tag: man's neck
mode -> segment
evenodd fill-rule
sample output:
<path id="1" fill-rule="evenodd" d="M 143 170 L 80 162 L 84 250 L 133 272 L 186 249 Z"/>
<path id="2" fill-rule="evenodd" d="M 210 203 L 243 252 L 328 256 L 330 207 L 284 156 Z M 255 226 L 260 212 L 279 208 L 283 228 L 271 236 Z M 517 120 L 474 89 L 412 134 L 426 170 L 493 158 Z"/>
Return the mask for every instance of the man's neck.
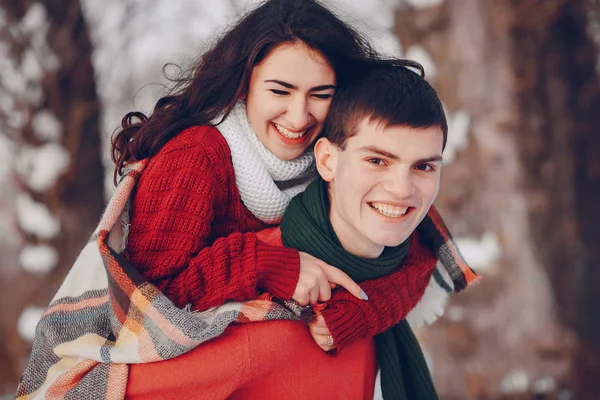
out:
<path id="1" fill-rule="evenodd" d="M 356 232 L 344 221 L 335 214 L 331 213 L 331 209 L 329 215 L 331 225 L 336 235 L 344 250 L 353 255 L 367 259 L 376 259 L 380 257 L 385 247 L 376 244 L 368 240 L 364 240 L 364 237 Z"/>

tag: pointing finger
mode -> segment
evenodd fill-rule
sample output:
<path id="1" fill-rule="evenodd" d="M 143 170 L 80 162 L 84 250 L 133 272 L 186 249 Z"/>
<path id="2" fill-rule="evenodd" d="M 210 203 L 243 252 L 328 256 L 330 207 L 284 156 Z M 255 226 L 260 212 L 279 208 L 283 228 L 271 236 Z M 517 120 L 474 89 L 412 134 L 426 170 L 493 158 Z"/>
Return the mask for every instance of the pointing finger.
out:
<path id="1" fill-rule="evenodd" d="M 347 274 L 337 268 L 324 263 L 323 270 L 326 275 L 328 281 L 334 283 L 338 284 L 343 287 L 356 297 L 363 300 L 368 300 L 368 296 L 366 294 L 357 283 L 352 280 Z"/>

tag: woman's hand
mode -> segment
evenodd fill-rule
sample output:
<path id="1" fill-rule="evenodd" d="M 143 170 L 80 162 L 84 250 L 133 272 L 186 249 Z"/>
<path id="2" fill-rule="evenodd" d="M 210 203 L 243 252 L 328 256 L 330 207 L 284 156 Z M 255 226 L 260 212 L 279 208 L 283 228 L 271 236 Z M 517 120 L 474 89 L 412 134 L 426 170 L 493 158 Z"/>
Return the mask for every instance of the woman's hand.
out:
<path id="1" fill-rule="evenodd" d="M 309 324 L 309 331 L 312 337 L 315 342 L 322 350 L 327 352 L 332 350 L 336 348 L 329 330 L 322 315 L 319 314 L 314 322 Z"/>
<path id="2" fill-rule="evenodd" d="M 320 302 L 327 302 L 331 297 L 331 289 L 338 285 L 343 287 L 356 297 L 363 300 L 369 299 L 357 283 L 352 280 L 349 276 L 337 268 L 330 265 L 314 257 L 307 253 L 299 252 L 300 256 L 300 273 L 298 283 L 291 298 L 303 307 L 309 304 L 314 305 Z"/>

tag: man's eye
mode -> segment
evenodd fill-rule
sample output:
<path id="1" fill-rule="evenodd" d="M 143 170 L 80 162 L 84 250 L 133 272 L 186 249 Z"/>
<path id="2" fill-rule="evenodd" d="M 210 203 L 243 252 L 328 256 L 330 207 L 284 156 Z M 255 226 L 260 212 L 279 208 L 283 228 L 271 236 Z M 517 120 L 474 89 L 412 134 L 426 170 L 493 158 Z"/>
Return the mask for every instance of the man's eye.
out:
<path id="1" fill-rule="evenodd" d="M 278 95 L 288 95 L 289 93 L 290 92 L 274 89 L 270 89 L 271 92 Z"/>
<path id="2" fill-rule="evenodd" d="M 433 165 L 429 164 L 421 164 L 417 166 L 417 169 L 421 171 L 427 172 L 431 172 L 435 170 L 435 168 Z"/>
<path id="3" fill-rule="evenodd" d="M 367 159 L 367 163 L 368 162 L 375 165 L 385 165 L 385 161 L 379 158 L 369 158 L 371 159 Z"/>
<path id="4" fill-rule="evenodd" d="M 325 99 L 330 99 L 334 96 L 330 94 L 313 94 L 313 97 L 320 99 L 327 100 Z"/>

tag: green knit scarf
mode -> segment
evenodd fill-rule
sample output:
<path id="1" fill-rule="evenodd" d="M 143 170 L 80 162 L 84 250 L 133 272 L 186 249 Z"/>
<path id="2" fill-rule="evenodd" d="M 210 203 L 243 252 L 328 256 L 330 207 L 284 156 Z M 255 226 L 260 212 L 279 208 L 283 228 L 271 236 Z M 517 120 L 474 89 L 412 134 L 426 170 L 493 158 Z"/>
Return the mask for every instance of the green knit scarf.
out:
<path id="1" fill-rule="evenodd" d="M 386 247 L 378 259 L 367 259 L 352 255 L 343 248 L 332 227 L 329 218 L 329 199 L 327 191 L 327 183 L 318 178 L 309 185 L 305 191 L 292 199 L 281 221 L 282 240 L 284 245 L 310 254 L 331 265 L 338 267 L 357 282 L 379 278 L 390 273 L 400 265 L 408 252 L 409 240 L 396 247 Z M 378 360 L 381 372 L 381 385 L 384 399 L 421 400 L 438 399 L 429 370 L 418 342 L 406 320 L 401 322 L 375 337 Z"/>

